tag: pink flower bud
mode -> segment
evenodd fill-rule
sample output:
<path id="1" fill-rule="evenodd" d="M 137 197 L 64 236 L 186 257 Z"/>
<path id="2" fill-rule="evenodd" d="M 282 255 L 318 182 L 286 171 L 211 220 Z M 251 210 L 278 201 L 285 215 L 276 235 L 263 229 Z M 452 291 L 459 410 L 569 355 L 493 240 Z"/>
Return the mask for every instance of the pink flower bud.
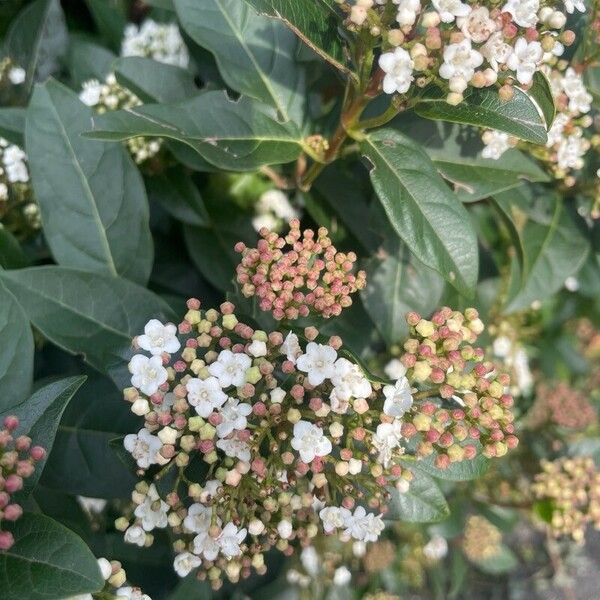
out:
<path id="1" fill-rule="evenodd" d="M 14 539 L 13 535 L 9 532 L 5 531 L 0 531 L 0 551 L 5 551 L 11 548 L 14 544 Z"/>
<path id="2" fill-rule="evenodd" d="M 18 427 L 19 423 L 19 419 L 15 416 L 10 415 L 5 417 L 3 422 L 5 427 L 11 432 L 15 430 Z"/>
<path id="3" fill-rule="evenodd" d="M 8 521 L 15 521 L 20 518 L 23 512 L 22 507 L 17 504 L 10 504 L 6 506 L 3 512 L 4 514 L 4 518 Z"/>

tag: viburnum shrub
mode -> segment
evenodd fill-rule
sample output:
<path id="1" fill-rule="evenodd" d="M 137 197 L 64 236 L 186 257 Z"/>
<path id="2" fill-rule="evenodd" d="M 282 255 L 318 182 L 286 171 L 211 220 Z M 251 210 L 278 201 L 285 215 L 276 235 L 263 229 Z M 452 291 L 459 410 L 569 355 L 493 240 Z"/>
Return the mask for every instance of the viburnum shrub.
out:
<path id="1" fill-rule="evenodd" d="M 598 525 L 598 451 L 600 395 L 600 253 L 600 0 L 17 0 L 0 3 L 0 424 L 0 600 L 157 600 L 289 597 L 301 600 L 565 596 L 597 587 L 591 564 Z"/>

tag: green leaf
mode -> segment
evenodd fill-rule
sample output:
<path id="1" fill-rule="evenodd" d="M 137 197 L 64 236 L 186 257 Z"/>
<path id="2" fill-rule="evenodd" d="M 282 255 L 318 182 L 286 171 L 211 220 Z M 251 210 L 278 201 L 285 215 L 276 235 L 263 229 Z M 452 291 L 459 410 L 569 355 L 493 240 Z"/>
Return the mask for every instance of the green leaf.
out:
<path id="1" fill-rule="evenodd" d="M 376 258 L 370 259 L 365 267 L 367 274 L 368 286 L 360 292 L 363 304 L 388 346 L 401 342 L 407 337 L 408 329 L 405 317 L 408 312 L 416 309 L 427 315 L 437 307 L 444 287 L 444 281 L 438 274 L 412 257 L 406 246 L 394 249 L 384 259 Z"/>
<path id="2" fill-rule="evenodd" d="M 401 493 L 395 488 L 390 489 L 392 496 L 389 506 L 390 510 L 385 516 L 386 521 L 396 520 L 421 523 L 441 521 L 450 514 L 449 508 L 444 496 L 434 480 L 425 474 L 417 470 L 413 471 L 414 477 L 407 492 Z"/>
<path id="3" fill-rule="evenodd" d="M 123 140 L 137 136 L 162 137 L 178 140 L 190 146 L 209 162 L 223 170 L 243 171 L 254 170 L 264 165 L 289 163 L 295 160 L 302 151 L 302 137 L 297 127 L 291 123 L 281 123 L 276 120 L 272 110 L 248 98 L 240 98 L 237 102 L 232 101 L 221 91 L 207 92 L 185 102 L 169 105 L 146 105 L 125 111 L 118 111 L 94 117 L 93 130 L 88 136 L 98 139 L 109 140 Z"/>
<path id="4" fill-rule="evenodd" d="M 148 178 L 147 185 L 149 198 L 160 204 L 170 215 L 186 224 L 196 226 L 209 226 L 210 219 L 199 191 L 189 174 L 179 166 L 175 166 L 154 177 Z"/>
<path id="5" fill-rule="evenodd" d="M 23 267 L 28 266 L 29 262 L 20 245 L 18 240 L 0 223 L 0 267 L 6 269 L 22 268 Z"/>
<path id="6" fill-rule="evenodd" d="M 396 131 L 383 129 L 369 134 L 361 143 L 361 150 L 372 164 L 371 179 L 376 192 L 395 231 L 420 261 L 437 271 L 462 293 L 471 295 L 476 284 L 478 271 L 478 257 L 477 240 L 465 209 L 439 176 L 434 166 L 423 150 L 416 144 Z"/>
<path id="7" fill-rule="evenodd" d="M 522 276 L 525 279 L 529 265 L 525 265 L 525 243 L 518 225 L 516 221 L 517 216 L 511 211 L 510 201 L 506 201 L 509 197 L 513 197 L 512 194 L 503 193 L 495 197 L 490 197 L 489 201 L 491 205 L 495 210 L 505 225 L 511 237 Z"/>
<path id="8" fill-rule="evenodd" d="M 1 416 L 14 415 L 19 418 L 20 423 L 16 433 L 20 435 L 28 435 L 35 445 L 39 445 L 45 448 L 48 456 L 52 448 L 57 430 L 64 410 L 67 404 L 85 380 L 86 376 L 78 376 L 64 379 L 50 383 L 39 389 L 29 398 L 6 408 Z M 37 462 L 33 475 L 25 480 L 23 489 L 18 493 L 21 498 L 30 494 L 39 479 L 47 459 L 47 458 Z"/>
<path id="9" fill-rule="evenodd" d="M 0 346 L 0 389 L 7 391 L 0 396 L 0 411 L 4 411 L 15 403 L 21 402 L 29 394 L 33 378 L 34 341 L 29 321 L 16 299 L 0 281 L 0 338 L 2 342 Z"/>
<path id="10" fill-rule="evenodd" d="M 192 73 L 177 66 L 158 62 L 150 58 L 136 57 L 122 57 L 115 61 L 112 67 L 118 82 L 133 92 L 145 102 L 169 103 L 182 101 L 200 92 L 194 81 Z"/>
<path id="11" fill-rule="evenodd" d="M 110 447 L 109 442 L 114 438 L 139 430 L 139 418 L 132 414 L 128 403 L 124 402 L 122 394 L 109 379 L 93 375 L 83 386 L 77 395 L 67 408 L 58 430 L 52 451 L 43 473 L 42 483 L 45 487 L 70 494 L 98 498 L 111 498 L 128 497 L 136 482 L 136 478 L 126 469 Z"/>
<path id="12" fill-rule="evenodd" d="M 549 81 L 545 74 L 538 70 L 534 75 L 531 87 L 527 90 L 527 94 L 534 100 L 540 109 L 544 117 L 546 125 L 546 129 L 549 130 L 553 123 L 556 115 L 556 107 Z"/>
<path id="13" fill-rule="evenodd" d="M 455 481 L 467 481 L 480 478 L 489 469 L 489 460 L 480 454 L 475 459 L 471 460 L 465 460 L 461 462 L 451 463 L 447 469 L 439 469 L 434 465 L 435 456 L 431 456 L 411 463 L 414 468 L 442 480 Z"/>
<path id="14" fill-rule="evenodd" d="M 240 93 L 264 102 L 276 109 L 284 121 L 292 120 L 300 125 L 303 117 L 305 94 L 305 76 L 303 68 L 297 64 L 295 58 L 298 40 L 281 22 L 259 15 L 245 2 L 238 0 L 205 0 L 201 4 L 194 0 L 175 0 L 174 4 L 182 26 L 194 41 L 214 54 L 221 76 L 231 88 Z"/>
<path id="15" fill-rule="evenodd" d="M 109 44 L 112 49 L 116 51 L 120 50 L 123 33 L 127 20 L 125 3 L 121 0 L 84 0 L 88 8 L 101 35 Z"/>
<path id="16" fill-rule="evenodd" d="M 335 0 L 244 0 L 260 13 L 282 20 L 300 39 L 322 58 L 341 71 L 349 72 L 345 62 L 344 50 L 341 36 L 338 32 L 342 19 L 337 9 Z"/>
<path id="17" fill-rule="evenodd" d="M 25 127 L 25 119 L 26 111 L 24 108 L 14 107 L 2 107 L 0 110 L 0 136 L 5 138 L 9 142 L 16 144 L 22 147 L 24 142 L 23 139 Z"/>
<path id="18" fill-rule="evenodd" d="M 132 338 L 140 333 L 149 319 L 154 317 L 163 320 L 175 319 L 167 304 L 151 292 L 127 280 L 56 266 L 47 266 L 11 271 L 0 271 L 0 279 L 16 298 L 31 321 L 49 340 L 65 350 L 74 354 L 82 354 L 86 361 L 95 368 L 106 373 L 123 368 L 130 355 Z"/>
<path id="19" fill-rule="evenodd" d="M 502 101 L 495 90 L 473 90 L 458 106 L 452 106 L 446 102 L 445 95 L 439 88 L 428 88 L 415 106 L 415 112 L 425 118 L 473 125 L 506 132 L 518 138 L 537 144 L 545 144 L 547 140 L 545 123 L 537 108 L 527 94 L 517 88 L 513 88 L 515 97 L 508 101 Z"/>
<path id="20" fill-rule="evenodd" d="M 87 546 L 76 534 L 45 515 L 26 513 L 18 520 L 6 526 L 15 537 L 15 543 L 10 550 L 0 553 L 0 585 L 3 600 L 59 600 L 80 594 L 85 594 L 100 591 L 104 585 L 104 581 L 95 558 Z"/>
<path id="21" fill-rule="evenodd" d="M 541 301 L 552 295 L 562 287 L 566 278 L 576 273 L 585 261 L 590 249 L 590 245 L 569 211 L 564 208 L 562 200 L 555 195 L 544 198 L 551 212 L 551 221 L 530 215 L 521 232 L 523 242 L 525 273 L 522 284 L 518 286 L 507 302 L 505 312 L 509 313 L 528 308 L 535 301 Z"/>
<path id="22" fill-rule="evenodd" d="M 92 79 L 103 81 L 111 71 L 112 64 L 116 58 L 115 54 L 106 48 L 95 43 L 81 36 L 74 35 L 70 36 L 69 47 L 67 58 L 71 80 L 73 86 L 77 91 L 85 81 Z"/>
<path id="23" fill-rule="evenodd" d="M 4 41 L 4 53 L 10 57 L 15 63 L 26 70 L 26 78 L 22 88 L 28 93 L 35 81 L 44 81 L 58 69 L 60 62 L 66 51 L 68 42 L 67 33 L 64 17 L 59 0 L 37 0 L 24 8 L 13 21 Z"/>
<path id="24" fill-rule="evenodd" d="M 119 145 L 96 142 L 81 136 L 81 132 L 88 128 L 93 113 L 92 109 L 82 104 L 75 93 L 53 80 L 36 87 L 27 113 L 26 144 L 32 181 L 42 217 L 45 237 L 57 262 L 61 265 L 126 277 L 140 283 L 147 282 L 152 267 L 153 251 L 146 194 L 141 176 L 125 149 Z"/>

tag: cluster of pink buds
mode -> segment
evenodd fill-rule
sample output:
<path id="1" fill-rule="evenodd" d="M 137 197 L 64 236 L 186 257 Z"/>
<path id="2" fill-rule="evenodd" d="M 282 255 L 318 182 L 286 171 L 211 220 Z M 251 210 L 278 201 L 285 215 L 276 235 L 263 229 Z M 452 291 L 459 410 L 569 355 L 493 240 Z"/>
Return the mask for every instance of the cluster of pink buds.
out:
<path id="1" fill-rule="evenodd" d="M 20 424 L 17 416 L 7 416 L 4 420 L 4 426 L 0 431 L 0 551 L 7 550 L 14 544 L 14 538 L 10 532 L 1 529 L 2 521 L 17 521 L 21 516 L 23 511 L 21 506 L 11 497 L 23 488 L 24 481 L 34 473 L 35 463 L 45 457 L 45 450 L 39 446 L 33 446 L 30 438 L 24 435 L 15 438 L 13 434 Z"/>
<path id="2" fill-rule="evenodd" d="M 365 286 L 366 276 L 364 271 L 353 274 L 353 268 L 357 258 L 353 252 L 346 253 L 340 252 L 333 246 L 326 228 L 321 227 L 316 234 L 310 229 L 301 232 L 299 220 L 290 220 L 290 232 L 283 238 L 263 227 L 259 232 L 261 237 L 256 248 L 248 248 L 240 241 L 234 249 L 243 255 L 237 270 L 237 278 L 245 297 L 257 296 L 261 310 L 271 312 L 277 320 L 286 319 L 291 320 L 314 314 L 327 318 L 340 314 L 342 310 L 352 304 L 350 295 Z"/>
<path id="3" fill-rule="evenodd" d="M 483 325 L 475 309 L 467 309 L 464 314 L 444 307 L 426 321 L 416 313 L 410 313 L 407 318 L 411 336 L 404 344 L 405 353 L 399 358 L 407 371 L 406 376 L 422 388 L 414 398 L 433 398 L 421 404 L 405 418 L 401 433 L 408 438 L 420 437 L 416 455 L 423 457 L 436 453 L 435 464 L 440 469 L 447 468 L 452 463 L 475 458 L 479 452 L 489 458 L 502 456 L 519 443 L 515 433 L 512 396 L 507 392 L 510 381 L 509 375 L 497 372 L 494 363 L 486 361 L 483 349 L 473 345 L 483 330 Z"/>

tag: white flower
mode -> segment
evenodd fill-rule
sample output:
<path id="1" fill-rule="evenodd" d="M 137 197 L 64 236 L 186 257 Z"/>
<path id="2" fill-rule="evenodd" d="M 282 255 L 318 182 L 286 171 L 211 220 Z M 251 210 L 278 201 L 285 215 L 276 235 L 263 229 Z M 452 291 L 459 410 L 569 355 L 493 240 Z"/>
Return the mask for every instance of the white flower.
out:
<path id="1" fill-rule="evenodd" d="M 301 551 L 300 558 L 303 567 L 306 572 L 313 577 L 317 575 L 320 570 L 321 560 L 317 552 L 313 546 L 307 546 Z"/>
<path id="2" fill-rule="evenodd" d="M 132 525 L 126 530 L 124 535 L 124 539 L 126 543 L 134 544 L 142 548 L 145 545 L 146 535 L 142 527 L 136 525 Z"/>
<path id="3" fill-rule="evenodd" d="M 515 372 L 517 385 L 520 393 L 523 394 L 528 394 L 533 386 L 534 382 L 534 379 L 529 366 L 529 362 L 527 354 L 523 348 L 518 348 L 514 356 L 513 367 Z"/>
<path id="4" fill-rule="evenodd" d="M 513 345 L 510 339 L 506 336 L 499 336 L 494 340 L 493 345 L 493 351 L 494 355 L 500 358 L 504 358 L 508 356 L 512 351 Z"/>
<path id="5" fill-rule="evenodd" d="M 372 444 L 379 452 L 378 461 L 386 467 L 388 467 L 395 449 L 400 447 L 402 438 L 401 429 L 401 422 L 397 419 L 392 423 L 380 423 L 377 427 L 375 435 L 372 438 Z"/>
<path id="6" fill-rule="evenodd" d="M 227 436 L 235 430 L 241 430 L 245 428 L 247 424 L 247 417 L 252 411 L 251 405 L 242 403 L 236 398 L 229 398 L 221 410 L 220 414 L 222 418 L 222 422 L 217 425 L 217 435 L 222 438 Z"/>
<path id="7" fill-rule="evenodd" d="M 388 362 L 384 368 L 384 373 L 391 379 L 396 380 L 405 375 L 406 373 L 406 368 L 399 359 L 393 358 Z"/>
<path id="8" fill-rule="evenodd" d="M 189 379 L 185 385 L 188 393 L 187 399 L 190 405 L 194 407 L 199 416 L 206 418 L 216 409 L 220 408 L 227 400 L 227 395 L 223 392 L 218 379 L 215 377 L 209 377 L 204 380 L 193 378 Z"/>
<path id="9" fill-rule="evenodd" d="M 509 135 L 503 132 L 495 130 L 488 130 L 482 135 L 482 139 L 485 145 L 485 146 L 481 153 L 483 158 L 498 160 L 506 151 L 512 147 Z"/>
<path id="10" fill-rule="evenodd" d="M 80 496 L 76 496 L 77 501 L 86 513 L 93 514 L 98 514 L 102 513 L 108 502 L 105 499 Z"/>
<path id="11" fill-rule="evenodd" d="M 481 65 L 483 61 L 483 56 L 476 50 L 471 47 L 471 41 L 465 38 L 462 42 L 448 45 L 444 50 L 443 56 L 444 62 L 441 66 L 439 72 L 441 77 L 445 79 L 451 79 L 458 78 L 467 82 L 473 77 L 475 69 Z"/>
<path id="12" fill-rule="evenodd" d="M 292 536 L 293 530 L 292 524 L 288 519 L 284 519 L 279 522 L 277 526 L 277 530 L 279 534 L 282 539 L 288 539 Z"/>
<path id="13" fill-rule="evenodd" d="M 323 525 L 323 530 L 327 533 L 331 533 L 335 530 L 344 527 L 346 522 L 351 516 L 351 514 L 349 510 L 343 507 L 336 507 L 333 506 L 322 508 L 319 513 L 319 517 L 321 518 Z"/>
<path id="14" fill-rule="evenodd" d="M 270 213 L 256 215 L 252 217 L 252 225 L 255 231 L 258 232 L 263 228 L 273 231 L 277 230 L 280 223 L 274 215 Z"/>
<path id="15" fill-rule="evenodd" d="M 371 513 L 367 513 L 364 507 L 358 505 L 351 517 L 346 517 L 344 525 L 346 529 L 345 533 L 360 541 L 371 542 L 376 541 L 383 530 L 385 526 L 381 517 Z"/>
<path id="16" fill-rule="evenodd" d="M 174 569 L 178 576 L 185 577 L 192 571 L 196 568 L 200 566 L 202 562 L 199 557 L 189 552 L 184 552 L 176 556 L 173 563 Z"/>
<path id="17" fill-rule="evenodd" d="M 154 356 L 150 358 L 143 355 L 134 355 L 128 365 L 128 369 L 132 375 L 131 380 L 131 384 L 145 394 L 149 396 L 157 392 L 160 386 L 167 381 L 168 377 L 167 371 L 163 366 L 161 356 Z"/>
<path id="18" fill-rule="evenodd" d="M 116 590 L 116 596 L 121 598 L 122 597 L 128 600 L 152 600 L 149 596 L 143 593 L 140 588 L 132 587 L 123 587 Z"/>
<path id="19" fill-rule="evenodd" d="M 293 436 L 291 443 L 292 447 L 299 452 L 301 460 L 305 463 L 311 463 L 315 457 L 321 457 L 330 454 L 332 450 L 332 443 L 324 434 L 322 429 L 316 425 L 307 421 L 301 420 L 294 425 Z"/>
<path id="20" fill-rule="evenodd" d="M 328 345 L 318 344 L 314 342 L 309 342 L 306 348 L 306 352 L 297 358 L 297 366 L 299 370 L 308 373 L 308 381 L 310 385 L 315 386 L 320 385 L 326 379 L 330 379 L 335 373 L 335 369 L 334 364 L 337 357 L 337 353 L 335 349 Z"/>
<path id="21" fill-rule="evenodd" d="M 229 559 L 240 555 L 242 551 L 239 545 L 243 542 L 247 535 L 247 530 L 245 529 L 238 530 L 235 524 L 231 522 L 225 526 L 217 540 L 222 553 L 225 557 Z"/>
<path id="22" fill-rule="evenodd" d="M 576 10 L 580 12 L 585 12 L 586 10 L 585 4 L 583 0 L 564 0 L 565 9 L 570 15 Z"/>
<path id="23" fill-rule="evenodd" d="M 136 434 L 130 434 L 124 437 L 124 446 L 127 451 L 130 452 L 140 468 L 147 469 L 149 466 L 158 462 L 157 455 L 162 447 L 162 443 L 158 437 L 154 436 L 146 429 L 142 429 Z"/>
<path id="24" fill-rule="evenodd" d="M 455 20 L 455 17 L 466 17 L 471 11 L 471 7 L 463 3 L 459 0 L 433 0 L 433 4 L 440 16 L 441 21 L 445 23 L 449 23 Z"/>
<path id="25" fill-rule="evenodd" d="M 406 93 L 409 89 L 411 84 L 414 79 L 413 75 L 414 63 L 410 55 L 405 49 L 399 47 L 392 51 L 384 53 L 379 57 L 379 65 L 386 74 L 383 80 L 383 91 L 388 94 L 399 93 Z"/>
<path id="26" fill-rule="evenodd" d="M 505 42 L 502 32 L 494 32 L 484 45 L 479 48 L 480 52 L 487 60 L 493 69 L 497 71 L 500 65 L 505 64 L 511 55 L 513 50 L 511 46 Z"/>
<path id="27" fill-rule="evenodd" d="M 577 114 L 579 113 L 583 114 L 589 112 L 591 108 L 592 96 L 585 87 L 582 76 L 571 67 L 569 67 L 562 78 L 562 88 L 569 99 L 569 110 L 573 113 Z"/>
<path id="28" fill-rule="evenodd" d="M 19 85 L 25 81 L 26 77 L 26 71 L 21 67 L 13 67 L 9 70 L 8 77 L 10 82 L 14 85 Z"/>
<path id="29" fill-rule="evenodd" d="M 244 385 L 245 381 L 245 373 L 251 366 L 252 361 L 250 357 L 243 353 L 234 353 L 230 350 L 226 349 L 221 351 L 216 361 L 210 364 L 208 368 L 211 375 L 217 377 L 222 388 L 226 388 L 232 385 L 238 387 Z"/>
<path id="30" fill-rule="evenodd" d="M 280 348 L 280 352 L 286 355 L 286 359 L 296 365 L 297 358 L 302 354 L 302 350 L 300 346 L 298 336 L 291 332 L 289 332 Z"/>
<path id="31" fill-rule="evenodd" d="M 496 21 L 490 17 L 488 8 L 484 7 L 479 7 L 472 10 L 468 16 L 459 18 L 458 23 L 464 36 L 476 43 L 484 43 L 498 28 Z"/>
<path id="32" fill-rule="evenodd" d="M 412 407 L 413 399 L 410 385 L 406 376 L 401 376 L 394 385 L 386 385 L 383 389 L 383 393 L 386 399 L 383 407 L 383 411 L 386 415 L 394 417 L 401 417 Z"/>
<path id="33" fill-rule="evenodd" d="M 438 535 L 434 535 L 423 548 L 423 553 L 427 559 L 436 561 L 440 560 L 446 556 L 448 551 L 448 545 L 447 540 L 443 537 Z"/>
<path id="34" fill-rule="evenodd" d="M 417 16 L 421 9 L 420 0 L 395 0 L 394 4 L 398 4 L 398 11 L 396 16 L 396 20 L 401 27 L 407 26 L 411 26 L 416 22 Z"/>
<path id="35" fill-rule="evenodd" d="M 167 519 L 167 515 L 169 508 L 168 504 L 161 499 L 154 484 L 151 484 L 143 503 L 137 506 L 134 512 L 135 516 L 141 520 L 142 527 L 146 531 L 151 531 L 155 528 L 162 528 L 166 527 L 168 523 Z"/>
<path id="36" fill-rule="evenodd" d="M 277 189 L 273 189 L 265 192 L 260 196 L 255 208 L 257 214 L 252 220 L 253 226 L 257 232 L 263 227 L 273 230 L 277 228 L 281 220 L 288 222 L 292 219 L 299 217 L 299 212 L 293 207 L 285 193 Z"/>
<path id="37" fill-rule="evenodd" d="M 14 144 L 4 148 L 2 158 L 6 172 L 6 175 L 10 183 L 25 183 L 29 181 L 29 175 L 26 163 L 27 157 L 24 151 Z"/>
<path id="38" fill-rule="evenodd" d="M 543 52 L 541 44 L 537 41 L 529 42 L 524 38 L 519 38 L 514 45 L 514 51 L 509 57 L 506 63 L 510 70 L 516 71 L 517 80 L 522 84 L 527 85 L 531 83 L 533 76 L 537 69 L 539 62 L 542 60 Z"/>
<path id="39" fill-rule="evenodd" d="M 286 391 L 279 387 L 277 387 L 270 391 L 270 401 L 275 404 L 280 404 L 284 399 L 286 395 Z"/>
<path id="40" fill-rule="evenodd" d="M 249 444 L 235 437 L 234 438 L 220 439 L 216 442 L 216 446 L 220 449 L 224 451 L 226 455 L 233 458 L 237 458 L 242 461 L 247 462 L 251 461 L 251 453 Z"/>
<path id="41" fill-rule="evenodd" d="M 203 531 L 193 538 L 193 550 L 196 555 L 203 556 L 207 560 L 211 561 L 215 560 L 219 553 L 220 547 L 216 539 L 210 536 L 207 531 Z"/>
<path id="42" fill-rule="evenodd" d="M 568 276 L 564 283 L 564 286 L 567 290 L 571 292 L 577 292 L 580 286 L 579 280 L 576 277 L 572 276 Z"/>
<path id="43" fill-rule="evenodd" d="M 509 0 L 502 9 L 503 12 L 507 12 L 511 14 L 515 23 L 522 27 L 527 28 L 535 27 L 538 21 L 539 0 Z"/>
<path id="44" fill-rule="evenodd" d="M 332 411 L 337 414 L 346 414 L 350 406 L 350 398 L 342 394 L 341 398 L 339 394 L 339 389 L 334 387 L 330 394 L 330 406 Z"/>
<path id="45" fill-rule="evenodd" d="M 573 134 L 561 139 L 557 149 L 557 164 L 559 168 L 564 170 L 571 169 L 581 169 L 584 165 L 583 157 L 591 145 L 588 140 L 583 137 L 583 133 L 581 129 L 577 128 Z"/>
<path id="46" fill-rule="evenodd" d="M 186 516 L 183 522 L 184 528 L 188 531 L 194 533 L 202 533 L 207 532 L 211 525 L 212 511 L 209 507 L 199 503 L 194 503 L 189 508 Z"/>
<path id="47" fill-rule="evenodd" d="M 267 347 L 265 342 L 260 340 L 253 340 L 251 344 L 247 348 L 249 354 L 255 357 L 261 357 L 266 356 L 267 352 Z"/>
<path id="48" fill-rule="evenodd" d="M 81 91 L 79 95 L 79 99 L 86 105 L 91 107 L 95 106 L 99 103 L 103 85 L 96 79 L 92 79 L 83 83 Z"/>
<path id="49" fill-rule="evenodd" d="M 102 557 L 97 559 L 97 563 L 100 570 L 102 576 L 105 581 L 111 577 L 112 573 L 112 566 L 110 562 L 105 558 Z"/>
<path id="50" fill-rule="evenodd" d="M 334 374 L 331 378 L 331 382 L 335 386 L 337 398 L 343 400 L 353 398 L 366 398 L 370 396 L 372 392 L 372 388 L 370 383 L 359 366 L 344 358 L 338 358 L 334 365 Z"/>
<path id="51" fill-rule="evenodd" d="M 204 484 L 202 492 L 199 499 L 203 502 L 207 502 L 216 496 L 220 487 L 223 485 L 219 480 L 212 479 L 214 480 L 209 480 Z"/>
<path id="52" fill-rule="evenodd" d="M 350 572 L 346 566 L 340 566 L 335 570 L 333 578 L 333 584 L 336 586 L 344 586 L 350 583 L 352 577 Z"/>
<path id="53" fill-rule="evenodd" d="M 164 352 L 171 354 L 178 351 L 181 346 L 177 334 L 177 327 L 171 323 L 164 325 L 156 319 L 152 319 L 144 326 L 144 335 L 137 336 L 137 343 L 140 348 L 149 352 L 153 355 L 160 355 Z"/>

